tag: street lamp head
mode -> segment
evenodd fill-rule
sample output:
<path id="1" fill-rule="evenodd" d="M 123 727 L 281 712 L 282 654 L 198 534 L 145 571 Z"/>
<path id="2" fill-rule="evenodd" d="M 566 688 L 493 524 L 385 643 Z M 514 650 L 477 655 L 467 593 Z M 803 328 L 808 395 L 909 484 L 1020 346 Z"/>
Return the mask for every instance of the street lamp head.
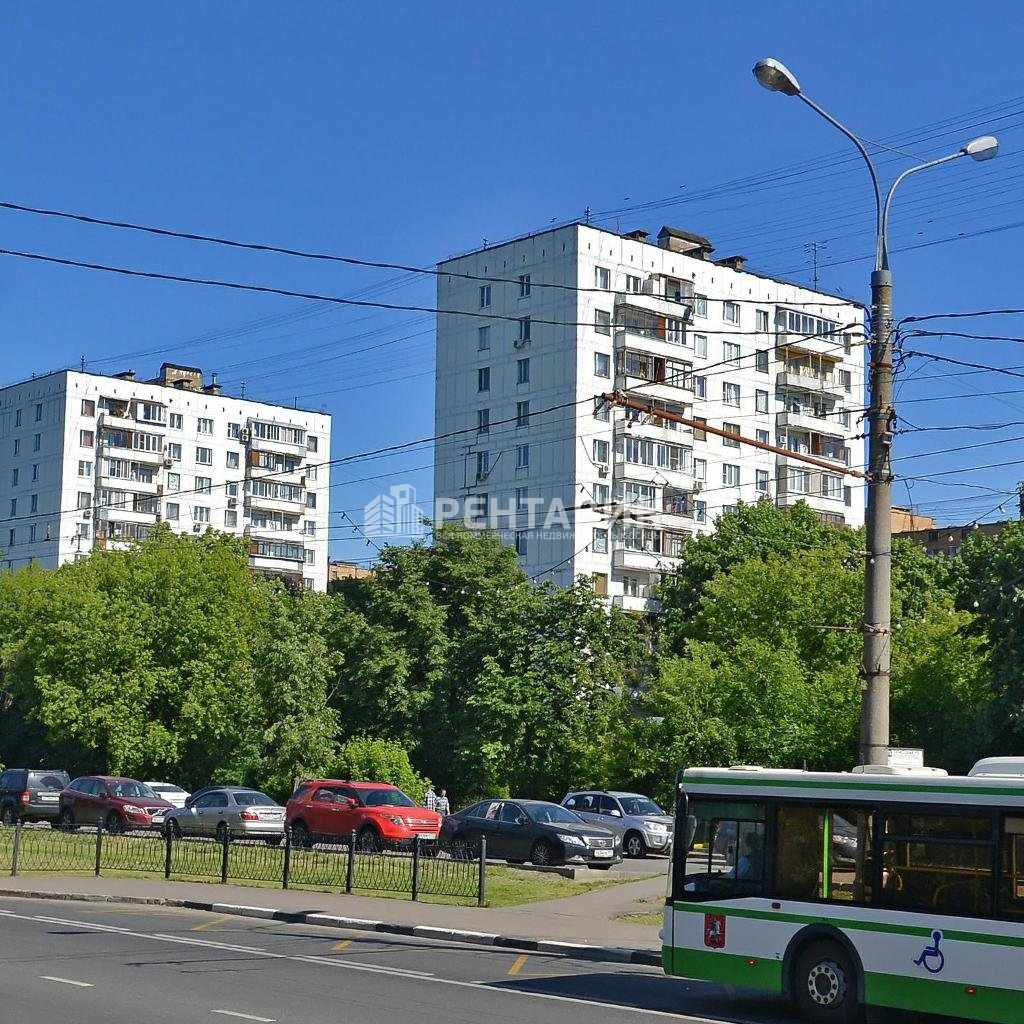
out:
<path id="1" fill-rule="evenodd" d="M 968 156 L 977 161 L 983 161 L 993 158 L 997 155 L 999 146 L 998 141 L 994 136 L 985 136 L 974 139 L 961 148 L 961 153 Z"/>
<path id="2" fill-rule="evenodd" d="M 753 69 L 753 73 L 758 82 L 769 91 L 780 92 L 789 96 L 799 95 L 801 91 L 798 81 L 789 69 L 779 61 L 772 58 L 766 58 L 757 62 Z"/>

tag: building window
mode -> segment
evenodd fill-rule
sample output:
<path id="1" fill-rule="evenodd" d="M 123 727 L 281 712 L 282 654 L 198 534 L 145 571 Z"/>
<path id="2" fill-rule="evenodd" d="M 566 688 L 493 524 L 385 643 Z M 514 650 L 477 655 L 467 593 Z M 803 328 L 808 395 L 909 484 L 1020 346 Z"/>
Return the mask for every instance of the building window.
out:
<path id="1" fill-rule="evenodd" d="M 592 448 L 593 450 L 593 462 L 600 464 L 607 464 L 609 461 L 609 455 L 610 449 L 608 441 L 603 439 L 594 439 Z"/>
<path id="2" fill-rule="evenodd" d="M 200 465 L 213 465 L 213 458 L 212 449 L 203 447 L 196 447 L 196 463 Z"/>
<path id="3" fill-rule="evenodd" d="M 790 492 L 806 494 L 810 492 L 810 475 L 809 471 L 795 468 L 788 469 L 788 489 Z"/>
<path id="4" fill-rule="evenodd" d="M 697 317 L 707 317 L 707 297 L 703 295 L 698 294 L 694 296 L 694 315 Z"/>
<path id="5" fill-rule="evenodd" d="M 17 498 L 11 498 L 10 501 L 10 517 L 13 518 L 17 515 Z M 81 498 L 81 494 L 79 497 Z"/>
<path id="6" fill-rule="evenodd" d="M 318 436 L 309 433 L 306 438 L 306 443 L 307 451 L 316 452 L 318 451 Z"/>
<path id="7" fill-rule="evenodd" d="M 304 555 L 306 564 L 311 565 L 315 564 L 315 549 L 305 549 Z"/>
<path id="8" fill-rule="evenodd" d="M 168 473 L 168 489 L 173 492 L 181 491 L 181 478 L 180 473 Z"/>
<path id="9" fill-rule="evenodd" d="M 516 554 L 521 557 L 526 557 L 528 550 L 528 536 L 526 531 L 517 531 L 515 535 L 515 546 Z"/>
<path id="10" fill-rule="evenodd" d="M 769 489 L 769 472 L 766 470 L 755 470 L 756 484 L 756 488 L 759 493 L 768 493 Z"/>
<path id="11" fill-rule="evenodd" d="M 483 479 L 490 473 L 490 453 L 486 450 L 476 452 L 476 477 L 478 481 Z"/>
<path id="12" fill-rule="evenodd" d="M 226 528 L 237 528 L 237 511 L 233 509 L 229 509 L 225 511 L 224 518 L 224 524 Z"/>
<path id="13" fill-rule="evenodd" d="M 596 483 L 593 487 L 591 492 L 593 499 L 595 505 L 599 506 L 606 505 L 609 500 L 609 488 L 607 484 Z"/>
<path id="14" fill-rule="evenodd" d="M 610 422 L 610 406 L 608 402 L 602 398 L 595 399 L 594 418 L 602 422 Z"/>
<path id="15" fill-rule="evenodd" d="M 702 399 L 706 398 L 706 388 L 707 380 L 705 376 L 697 376 L 693 377 L 695 396 Z"/>
<path id="16" fill-rule="evenodd" d="M 516 512 L 529 511 L 528 498 L 528 488 L 524 487 L 517 487 L 515 491 L 516 507 Z"/>
<path id="17" fill-rule="evenodd" d="M 707 336 L 701 335 L 694 335 L 694 347 L 695 355 L 699 357 L 707 357 L 708 343 Z"/>
<path id="18" fill-rule="evenodd" d="M 12 528 L 9 531 L 9 547 L 12 548 L 16 545 L 16 530 Z"/>
<path id="19" fill-rule="evenodd" d="M 529 342 L 531 339 L 531 321 L 529 317 L 519 318 L 518 324 L 519 326 L 519 340 L 520 344 Z"/>
<path id="20" fill-rule="evenodd" d="M 81 402 L 81 415 L 90 417 L 95 415 L 95 400 L 83 399 Z"/>
<path id="21" fill-rule="evenodd" d="M 485 519 L 488 517 L 489 505 L 489 496 L 487 492 L 482 492 L 469 499 L 469 504 L 470 510 L 474 518 L 479 519 Z"/>
<path id="22" fill-rule="evenodd" d="M 13 468 L 12 473 L 11 487 L 17 487 L 19 482 L 19 478 L 20 472 L 19 468 Z"/>
<path id="23" fill-rule="evenodd" d="M 212 493 L 212 479 L 208 477 L 200 476 L 195 477 L 195 487 L 196 493 L 201 494 L 208 495 Z"/>
<path id="24" fill-rule="evenodd" d="M 693 471 L 695 480 L 700 481 L 706 481 L 707 477 L 707 463 L 706 459 L 700 458 L 695 458 L 693 461 Z"/>
<path id="25" fill-rule="evenodd" d="M 844 486 L 843 490 L 843 494 L 844 504 L 848 507 L 852 505 L 852 488 L 849 486 Z"/>
<path id="26" fill-rule="evenodd" d="M 30 524 L 29 529 L 29 543 L 35 543 L 37 539 L 37 524 Z"/>
<path id="27" fill-rule="evenodd" d="M 723 422 L 723 430 L 733 434 L 740 435 L 742 431 L 740 425 L 735 423 Z M 730 447 L 739 448 L 740 444 L 739 440 L 733 438 L 723 437 L 723 445 Z"/>
<path id="28" fill-rule="evenodd" d="M 526 469 L 529 467 L 530 453 L 529 445 L 517 445 L 517 456 L 516 469 Z"/>
<path id="29" fill-rule="evenodd" d="M 528 400 L 517 402 L 516 427 L 528 427 L 530 418 L 530 403 Z"/>
<path id="30" fill-rule="evenodd" d="M 41 422 L 43 418 L 43 403 L 38 403 L 35 407 L 35 422 Z"/>
<path id="31" fill-rule="evenodd" d="M 214 423 L 211 418 L 199 417 L 197 423 L 197 434 L 213 434 L 214 430 Z"/>
<path id="32" fill-rule="evenodd" d="M 485 285 L 481 285 L 479 289 L 479 308 L 485 308 L 491 306 L 491 287 L 490 283 Z"/>
<path id="33" fill-rule="evenodd" d="M 768 413 L 768 407 L 769 393 L 764 390 L 755 390 L 755 410 L 759 413 Z"/>
<path id="34" fill-rule="evenodd" d="M 307 508 L 314 509 L 317 507 L 317 497 L 316 493 L 311 491 L 306 493 L 306 499 L 305 504 Z"/>
<path id="35" fill-rule="evenodd" d="M 628 576 L 623 576 L 623 592 L 625 596 L 637 597 L 641 596 L 641 586 L 638 577 Z"/>
<path id="36" fill-rule="evenodd" d="M 30 497 L 30 513 L 38 513 L 38 494 L 32 494 Z"/>
<path id="37" fill-rule="evenodd" d="M 165 516 L 168 521 L 175 521 L 179 520 L 180 512 L 180 504 L 173 502 L 168 502 L 165 506 Z"/>
<path id="38" fill-rule="evenodd" d="M 171 429 L 176 429 L 180 430 L 183 429 L 183 414 L 174 412 L 170 412 L 168 420 L 168 424 Z"/>
<path id="39" fill-rule="evenodd" d="M 761 310 L 756 310 L 756 331 L 762 333 L 767 333 L 769 330 L 769 315 L 767 311 Z"/>
<path id="40" fill-rule="evenodd" d="M 490 390 L 490 367 L 482 367 L 478 369 L 478 392 L 486 392 Z"/>
<path id="41" fill-rule="evenodd" d="M 723 464 L 723 484 L 732 487 L 736 487 L 740 486 L 740 466 L 735 464 Z"/>
<path id="42" fill-rule="evenodd" d="M 479 409 L 478 413 L 477 434 L 489 434 L 489 409 Z"/>
<path id="43" fill-rule="evenodd" d="M 640 277 L 635 275 L 626 274 L 625 281 L 625 292 L 637 294 L 642 292 L 642 281 Z"/>
<path id="44" fill-rule="evenodd" d="M 308 536 L 315 536 L 316 532 L 316 522 L 313 520 L 305 520 L 303 533 Z"/>
<path id="45" fill-rule="evenodd" d="M 203 523 L 207 524 L 211 522 L 210 511 L 210 507 L 198 506 L 193 506 L 192 513 L 192 518 L 195 523 Z"/>
<path id="46" fill-rule="evenodd" d="M 602 310 L 595 310 L 595 331 L 599 334 L 606 335 L 610 335 L 611 331 L 611 315 L 608 311 Z"/>
<path id="47" fill-rule="evenodd" d="M 757 350 L 755 353 L 755 368 L 757 372 L 765 373 L 769 373 L 769 354 L 767 350 Z"/>
<path id="48" fill-rule="evenodd" d="M 90 528 L 89 523 L 78 523 L 77 534 L 84 539 L 88 539 L 90 535 Z"/>
<path id="49" fill-rule="evenodd" d="M 226 467 L 230 469 L 238 469 L 240 465 L 240 459 L 239 452 L 235 451 L 230 451 L 226 453 Z"/>
<path id="50" fill-rule="evenodd" d="M 485 351 L 490 349 L 491 345 L 490 337 L 491 335 L 491 327 L 488 325 L 478 327 L 478 351 Z"/>
<path id="51" fill-rule="evenodd" d="M 38 453 L 41 449 L 41 434 L 38 433 L 33 435 L 33 451 Z"/>
<path id="52" fill-rule="evenodd" d="M 740 407 L 740 385 L 733 383 L 723 382 L 723 402 L 727 405 L 736 407 Z"/>
<path id="53" fill-rule="evenodd" d="M 230 439 L 238 440 L 240 438 L 241 428 L 241 424 L 236 422 L 229 422 L 227 425 L 226 434 L 229 440 Z"/>
<path id="54" fill-rule="evenodd" d="M 693 429 L 693 435 L 695 440 L 703 441 L 707 441 L 707 432 L 699 426 L 695 426 Z M 699 424 L 706 424 L 707 422 L 706 418 L 702 417 L 694 417 L 694 421 Z"/>
<path id="55" fill-rule="evenodd" d="M 595 285 L 598 289 L 609 290 L 611 285 L 610 278 L 610 269 L 601 267 L 595 267 Z"/>
<path id="56" fill-rule="evenodd" d="M 531 274 L 519 275 L 519 297 L 522 298 L 530 296 L 531 290 Z"/>
<path id="57" fill-rule="evenodd" d="M 694 518 L 697 523 L 707 523 L 707 502 L 702 500 L 695 500 L 694 505 Z"/>
<path id="58" fill-rule="evenodd" d="M 738 303 L 729 301 L 723 302 L 723 318 L 728 323 L 736 325 L 740 324 L 740 307 Z"/>
<path id="59" fill-rule="evenodd" d="M 91 492 L 77 492 L 77 509 L 87 509 L 91 507 L 92 503 L 92 496 Z"/>
<path id="60" fill-rule="evenodd" d="M 20 439 L 14 439 L 13 446 L 13 454 L 16 458 L 20 453 Z M 91 448 L 91 441 L 89 445 Z"/>
<path id="61" fill-rule="evenodd" d="M 821 478 L 821 490 L 822 496 L 828 498 L 839 499 L 843 497 L 843 487 L 842 478 L 838 476 L 830 474 L 823 474 Z"/>
<path id="62" fill-rule="evenodd" d="M 755 435 L 757 441 L 763 444 L 769 444 L 770 442 L 769 430 L 757 429 Z"/>
<path id="63" fill-rule="evenodd" d="M 849 410 L 844 409 L 839 412 L 839 421 L 842 426 L 849 428 L 851 424 L 851 418 Z"/>
<path id="64" fill-rule="evenodd" d="M 517 360 L 517 384 L 526 384 L 530 383 L 530 358 L 522 358 Z"/>
<path id="65" fill-rule="evenodd" d="M 611 374 L 611 360 L 609 354 L 599 352 L 594 355 L 595 364 L 594 365 L 594 372 L 597 377 L 610 378 Z"/>
<path id="66" fill-rule="evenodd" d="M 735 367 L 740 367 L 742 358 L 740 345 L 736 343 L 723 342 L 723 360 L 729 365 Z"/>
<path id="67" fill-rule="evenodd" d="M 93 465 L 91 461 L 85 460 L 79 460 L 78 465 L 78 475 L 82 477 L 91 477 L 92 475 Z"/>
<path id="68" fill-rule="evenodd" d="M 845 392 L 850 393 L 852 389 L 852 376 L 850 370 L 840 370 L 839 373 L 840 382 Z"/>

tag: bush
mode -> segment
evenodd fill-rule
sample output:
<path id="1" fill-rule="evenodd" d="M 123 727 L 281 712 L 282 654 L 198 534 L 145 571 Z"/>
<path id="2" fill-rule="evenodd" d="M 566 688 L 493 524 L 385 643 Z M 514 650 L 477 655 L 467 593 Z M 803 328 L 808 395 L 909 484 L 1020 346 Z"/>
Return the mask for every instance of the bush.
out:
<path id="1" fill-rule="evenodd" d="M 408 754 L 401 744 L 394 741 L 364 737 L 358 737 L 343 743 L 328 775 L 340 779 L 375 781 L 389 783 L 398 787 L 415 800 L 421 801 L 426 787 L 426 779 L 415 771 L 410 762 Z"/>

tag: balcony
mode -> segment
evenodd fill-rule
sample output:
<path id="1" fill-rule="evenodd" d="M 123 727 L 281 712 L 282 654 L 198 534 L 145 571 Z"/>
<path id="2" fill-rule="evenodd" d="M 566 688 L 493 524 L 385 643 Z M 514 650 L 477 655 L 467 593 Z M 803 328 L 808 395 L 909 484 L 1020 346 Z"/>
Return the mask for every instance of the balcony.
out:
<path id="1" fill-rule="evenodd" d="M 837 418 L 833 416 L 819 416 L 811 408 L 799 410 L 788 410 L 778 413 L 776 419 L 777 428 L 792 428 L 821 434 L 828 433 L 836 433 L 842 429 Z"/>
<path id="2" fill-rule="evenodd" d="M 816 371 L 808 367 L 795 368 L 787 365 L 787 368 L 776 375 L 776 387 L 800 390 L 841 399 L 848 393 L 840 381 L 838 375 L 822 371 Z"/>
<path id="3" fill-rule="evenodd" d="M 291 424 L 272 424 L 261 421 L 249 420 L 239 440 L 249 444 L 251 448 L 280 453 L 295 454 L 299 452 L 304 454 L 307 450 L 306 432 L 304 427 Z"/>
<path id="4" fill-rule="evenodd" d="M 662 608 L 662 603 L 658 599 L 634 595 L 621 594 L 613 596 L 611 600 L 613 605 L 627 612 L 642 614 L 659 614 Z"/>
<path id="5" fill-rule="evenodd" d="M 636 570 L 648 572 L 659 572 L 670 559 L 661 553 L 635 550 L 618 544 L 612 550 L 612 565 L 615 570 Z"/>

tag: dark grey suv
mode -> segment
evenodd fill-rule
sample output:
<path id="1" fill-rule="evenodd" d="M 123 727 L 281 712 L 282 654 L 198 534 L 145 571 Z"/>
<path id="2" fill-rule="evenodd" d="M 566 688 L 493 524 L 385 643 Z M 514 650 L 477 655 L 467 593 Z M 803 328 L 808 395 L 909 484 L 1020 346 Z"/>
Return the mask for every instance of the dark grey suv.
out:
<path id="1" fill-rule="evenodd" d="M 68 774 L 62 770 L 12 768 L 0 773 L 0 819 L 4 825 L 14 825 L 19 820 L 27 822 L 40 821 L 55 821 L 59 814 L 59 793 L 71 782 Z"/>

